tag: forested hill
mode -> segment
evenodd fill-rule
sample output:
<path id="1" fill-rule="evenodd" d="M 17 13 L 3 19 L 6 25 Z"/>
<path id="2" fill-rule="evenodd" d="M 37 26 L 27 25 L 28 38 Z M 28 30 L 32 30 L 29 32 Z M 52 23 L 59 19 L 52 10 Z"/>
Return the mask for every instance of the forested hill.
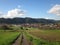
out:
<path id="1" fill-rule="evenodd" d="M 53 20 L 49 19 L 47 19 L 39 18 L 41 19 L 37 18 L 11 18 L 13 19 L 9 18 L 0 18 L 0 24 L 17 24 L 30 23 L 41 23 L 48 24 L 53 23 L 60 22 L 60 21 Z"/>

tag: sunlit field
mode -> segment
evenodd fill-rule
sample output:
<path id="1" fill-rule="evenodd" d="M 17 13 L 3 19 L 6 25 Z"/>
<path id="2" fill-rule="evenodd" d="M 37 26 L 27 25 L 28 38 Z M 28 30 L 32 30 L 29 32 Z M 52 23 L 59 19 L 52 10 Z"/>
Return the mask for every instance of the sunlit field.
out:
<path id="1" fill-rule="evenodd" d="M 29 33 L 26 33 L 28 39 L 35 45 L 60 45 L 60 30 L 47 30 L 35 29 L 31 30 L 33 29 L 25 31 Z"/>
<path id="2" fill-rule="evenodd" d="M 20 33 L 15 31 L 16 32 L 10 31 L 6 30 L 8 31 L 0 30 L 0 45 L 12 45 L 12 44 L 16 38 L 17 38 Z"/>

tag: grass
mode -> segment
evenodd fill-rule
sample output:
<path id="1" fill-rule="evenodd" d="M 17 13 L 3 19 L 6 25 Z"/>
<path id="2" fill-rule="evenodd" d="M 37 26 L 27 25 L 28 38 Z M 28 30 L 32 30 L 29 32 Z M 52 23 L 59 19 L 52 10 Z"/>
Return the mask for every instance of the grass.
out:
<path id="1" fill-rule="evenodd" d="M 20 33 L 19 32 L 15 32 L 5 31 L 5 32 L 1 30 L 0 33 L 0 45 L 11 45 L 12 43 L 17 37 Z"/>
<path id="2" fill-rule="evenodd" d="M 28 33 L 26 33 L 26 36 L 29 41 L 34 45 L 39 45 L 46 44 L 46 41 L 40 39 L 35 37 L 36 36 L 33 36 Z"/>
<path id="3" fill-rule="evenodd" d="M 0 30 L 0 45 L 11 45 L 12 43 L 16 38 L 19 34 L 22 34 L 19 32 L 23 32 L 26 36 L 29 42 L 34 45 L 60 45 L 60 30 L 43 30 L 35 28 L 24 28 L 24 30 L 19 29 L 22 31 L 18 32 L 20 31 L 9 30 L 3 31 L 5 30 Z M 29 30 L 26 30 L 27 29 Z"/>
<path id="4" fill-rule="evenodd" d="M 56 41 L 60 41 L 60 30 L 36 30 L 32 31 L 34 30 L 29 30 L 28 32 L 33 35 L 38 37 L 39 38 L 46 39 L 44 40 Z"/>
<path id="5" fill-rule="evenodd" d="M 26 34 L 28 39 L 34 44 L 35 45 L 60 45 L 60 30 L 40 30 L 36 29 L 38 30 L 27 30 L 28 33 Z M 31 41 L 31 40 L 32 40 L 33 41 Z"/>

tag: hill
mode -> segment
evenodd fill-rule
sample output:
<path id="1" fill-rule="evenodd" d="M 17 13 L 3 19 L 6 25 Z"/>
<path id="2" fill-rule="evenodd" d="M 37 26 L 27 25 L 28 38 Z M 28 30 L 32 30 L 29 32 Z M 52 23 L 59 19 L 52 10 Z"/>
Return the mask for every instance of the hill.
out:
<path id="1" fill-rule="evenodd" d="M 9 18 L 0 18 L 0 24 L 21 24 L 30 23 L 28 24 L 35 23 L 41 23 L 45 24 L 56 23 L 60 23 L 60 20 L 55 20 L 49 19 L 37 18 L 11 18 L 13 19 Z"/>

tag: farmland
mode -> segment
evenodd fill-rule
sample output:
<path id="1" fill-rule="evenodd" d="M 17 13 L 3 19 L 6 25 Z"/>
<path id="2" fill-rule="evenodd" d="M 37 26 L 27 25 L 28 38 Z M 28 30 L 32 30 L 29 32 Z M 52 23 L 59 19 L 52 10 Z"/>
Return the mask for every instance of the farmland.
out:
<path id="1" fill-rule="evenodd" d="M 11 45 L 20 33 L 18 32 L 6 31 L 6 32 L 3 30 L 4 31 L 0 30 L 0 45 Z"/>
<path id="2" fill-rule="evenodd" d="M 60 45 L 60 30 L 55 30 L 53 29 L 51 30 L 51 29 L 46 29 L 44 30 L 44 29 L 40 29 L 40 28 L 34 28 L 34 27 L 26 27 L 24 26 L 23 28 L 22 26 L 19 27 L 19 26 L 12 26 L 12 27 L 11 26 L 6 26 L 6 25 L 2 27 L 2 29 L 0 29 L 0 45 Z M 4 29 L 4 30 L 3 30 Z"/>
<path id="3" fill-rule="evenodd" d="M 31 30 L 26 31 L 28 32 L 27 37 L 34 45 L 60 45 L 60 30 L 44 30 L 38 29 L 35 29 Z"/>

